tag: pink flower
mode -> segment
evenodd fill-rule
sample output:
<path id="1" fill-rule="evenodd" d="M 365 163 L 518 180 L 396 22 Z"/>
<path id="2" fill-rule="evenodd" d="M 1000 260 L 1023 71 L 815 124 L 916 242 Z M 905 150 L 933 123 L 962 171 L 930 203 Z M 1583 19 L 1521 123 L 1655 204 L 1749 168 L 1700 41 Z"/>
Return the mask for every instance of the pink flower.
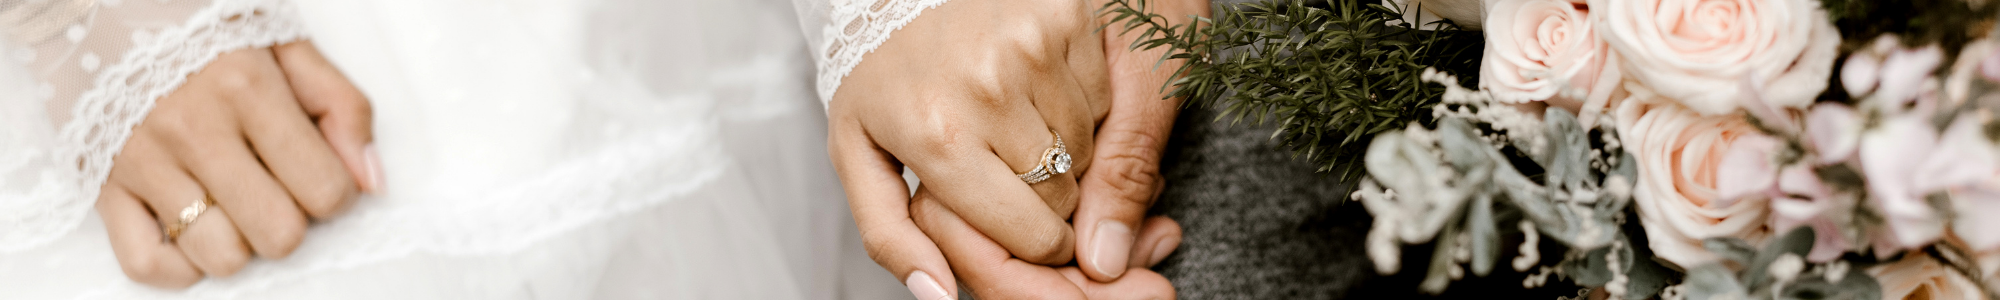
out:
<path id="1" fill-rule="evenodd" d="M 1981 114 L 1965 113 L 1958 116 L 1945 131 L 1912 180 L 1919 191 L 1947 191 L 1958 217 L 1953 219 L 1953 232 L 1975 249 L 1986 250 L 2000 247 L 2000 220 L 1980 214 L 2000 211 L 2000 181 L 1995 173 L 2000 170 L 2000 157 L 1996 157 L 1996 146 L 1986 138 L 1981 125 L 1990 120 Z"/>
<path id="2" fill-rule="evenodd" d="M 1840 103 L 1825 103 L 1813 105 L 1807 113 L 1805 135 L 1820 165 L 1827 165 L 1839 163 L 1852 157 L 1859 145 L 1862 122 L 1859 114 L 1852 108 Z"/>
<path id="3" fill-rule="evenodd" d="M 1620 78 L 1616 68 L 1606 69 L 1607 48 L 1593 30 L 1587 12 L 1568 0 L 1510 0 L 1492 2 L 1489 7 L 1486 31 L 1487 43 L 1480 71 L 1480 87 L 1490 92 L 1496 100 L 1512 103 L 1546 100 L 1549 104 L 1587 115 L 1600 113 Z"/>
<path id="4" fill-rule="evenodd" d="M 1649 89 L 1632 89 L 1633 97 L 1623 100 L 1615 114 L 1623 144 L 1636 160 L 1639 174 L 1634 193 L 1634 202 L 1651 247 L 1660 258 L 1681 266 L 1693 266 L 1714 261 L 1718 257 L 1701 246 L 1704 239 L 1719 237 L 1741 238 L 1754 244 L 1761 244 L 1770 234 L 1765 218 L 1770 211 L 1767 197 L 1724 198 L 1718 187 L 1722 176 L 1738 176 L 1735 171 L 1725 172 L 1724 162 L 1737 147 L 1749 148 L 1746 152 L 1764 151 L 1770 141 L 1739 115 L 1706 116 L 1684 106 L 1659 98 Z"/>
<path id="5" fill-rule="evenodd" d="M 1841 225 L 1852 221 L 1848 212 L 1853 204 L 1852 195 L 1836 195 L 1814 172 L 1814 167 L 1839 163 L 1852 153 L 1858 138 L 1860 124 L 1852 109 L 1836 103 L 1817 104 L 1807 115 L 1805 142 L 1813 147 L 1807 151 L 1823 151 L 1809 154 L 1820 158 L 1800 160 L 1789 165 L 1780 165 L 1774 156 L 1782 146 L 1778 139 L 1756 135 L 1748 135 L 1739 139 L 1724 157 L 1717 184 L 1720 195 L 1727 200 L 1762 197 L 1770 199 L 1771 211 L 1770 226 L 1773 232 L 1786 232 L 1801 226 L 1812 226 L 1815 232 L 1815 244 L 1806 259 L 1813 262 L 1831 261 L 1852 247 L 1853 242 Z M 1768 112 L 1762 119 L 1779 119 L 1780 112 Z M 1744 102 L 1751 107 L 1764 107 L 1754 98 Z M 1766 123 L 1772 125 L 1792 121 L 1784 119 Z"/>
<path id="6" fill-rule="evenodd" d="M 1904 114 L 1884 118 L 1880 125 L 1863 134 L 1859 151 L 1862 170 L 1867 179 L 1867 187 L 1873 204 L 1883 215 L 1887 231 L 1877 238 L 1877 250 L 1905 249 L 1924 246 L 1942 236 L 1943 222 L 1923 198 L 1924 193 L 1914 180 L 1919 167 L 1936 144 L 1937 133 L 1928 126 L 1921 114 Z"/>
<path id="7" fill-rule="evenodd" d="M 1738 108 L 1741 92 L 1736 82 L 1746 77 L 1759 78 L 1763 96 L 1770 104 L 1781 107 L 1804 108 L 1825 88 L 1841 37 L 1820 9 L 1819 1 L 1804 0 L 1589 0 L 1589 6 L 1601 35 L 1622 60 L 1622 68 L 1631 78 L 1700 113 L 1712 115 L 1731 112 Z"/>
<path id="8" fill-rule="evenodd" d="M 1771 227 L 1776 232 L 1787 232 L 1799 226 L 1811 226 L 1815 232 L 1815 242 L 1806 259 L 1812 262 L 1826 262 L 1837 258 L 1853 246 L 1853 242 L 1844 232 L 1841 225 L 1850 220 L 1842 210 L 1853 202 L 1837 201 L 1832 190 L 1825 186 L 1808 165 L 1797 164 L 1784 168 L 1781 172 L 1776 186 L 1771 191 Z"/>

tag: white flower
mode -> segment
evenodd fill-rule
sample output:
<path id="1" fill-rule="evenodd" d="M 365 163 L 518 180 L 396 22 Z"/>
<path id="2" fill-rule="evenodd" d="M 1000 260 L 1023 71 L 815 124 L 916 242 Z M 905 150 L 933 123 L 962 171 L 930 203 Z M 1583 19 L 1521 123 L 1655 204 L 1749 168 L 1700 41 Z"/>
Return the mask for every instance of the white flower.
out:
<path id="1" fill-rule="evenodd" d="M 1589 0 L 1589 6 L 1601 37 L 1617 52 L 1629 77 L 1698 112 L 1711 115 L 1731 112 L 1738 108 L 1742 87 L 1737 83 L 1746 78 L 1756 79 L 1767 102 L 1778 107 L 1801 108 L 1809 104 L 1826 87 L 1840 38 L 1839 34 L 1821 11 L 1819 1 L 1807 0 Z"/>

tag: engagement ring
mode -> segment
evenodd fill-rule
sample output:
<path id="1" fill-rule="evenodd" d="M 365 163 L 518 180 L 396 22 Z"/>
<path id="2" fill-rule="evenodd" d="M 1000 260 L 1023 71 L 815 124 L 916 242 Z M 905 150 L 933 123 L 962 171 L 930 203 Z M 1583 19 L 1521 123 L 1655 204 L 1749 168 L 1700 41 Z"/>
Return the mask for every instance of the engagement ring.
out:
<path id="1" fill-rule="evenodd" d="M 1016 175 L 1028 184 L 1034 184 L 1045 180 L 1055 175 L 1067 173 L 1071 166 L 1071 156 L 1067 153 L 1060 134 L 1051 129 L 1050 131 L 1054 137 L 1054 145 L 1048 149 L 1042 154 L 1038 163 L 1033 169 L 1025 173 Z"/>

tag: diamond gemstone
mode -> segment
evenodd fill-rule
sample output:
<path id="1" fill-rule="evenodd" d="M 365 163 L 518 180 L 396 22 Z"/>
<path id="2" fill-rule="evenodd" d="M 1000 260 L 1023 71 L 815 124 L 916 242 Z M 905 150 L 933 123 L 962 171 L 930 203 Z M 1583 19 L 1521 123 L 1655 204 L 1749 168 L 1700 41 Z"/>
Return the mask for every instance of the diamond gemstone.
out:
<path id="1" fill-rule="evenodd" d="M 1060 174 L 1067 173 L 1071 166 L 1071 156 L 1065 152 L 1059 152 L 1054 155 L 1052 162 L 1053 174 Z"/>

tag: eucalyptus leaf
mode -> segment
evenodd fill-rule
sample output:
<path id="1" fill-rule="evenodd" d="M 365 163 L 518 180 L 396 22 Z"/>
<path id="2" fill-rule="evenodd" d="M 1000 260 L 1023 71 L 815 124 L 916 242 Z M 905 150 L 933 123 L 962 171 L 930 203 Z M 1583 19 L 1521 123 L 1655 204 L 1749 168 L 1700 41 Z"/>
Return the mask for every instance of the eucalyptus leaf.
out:
<path id="1" fill-rule="evenodd" d="M 1703 241 L 1704 248 L 1721 257 L 1740 265 L 1747 265 L 1751 263 L 1753 258 L 1756 254 L 1756 250 L 1747 242 L 1741 239 L 1730 237 L 1720 237 L 1707 239 Z"/>
<path id="2" fill-rule="evenodd" d="M 1627 248 L 1632 249 L 1634 259 L 1630 262 L 1630 266 L 1626 272 L 1627 278 L 1626 299 L 1633 300 L 1650 299 L 1668 285 L 1668 281 L 1674 272 L 1653 259 L 1654 255 L 1650 247 L 1646 247 L 1642 241 L 1632 241 L 1621 234 L 1621 239 L 1627 240 L 1626 244 L 1635 246 Z"/>
<path id="3" fill-rule="evenodd" d="M 1728 268 L 1719 264 L 1704 264 L 1687 269 L 1685 278 L 1680 290 L 1685 299 L 1696 300 L 1719 299 L 1749 299 L 1747 289 L 1739 282 Z"/>
<path id="4" fill-rule="evenodd" d="M 1604 285 L 1613 279 L 1614 271 L 1609 269 L 1609 265 L 1605 256 L 1611 251 L 1609 247 L 1595 249 L 1573 258 L 1565 260 L 1561 265 L 1567 275 L 1571 277 L 1577 285 L 1596 287 Z"/>
<path id="5" fill-rule="evenodd" d="M 1882 299 L 1880 285 L 1873 277 L 1868 275 L 1862 268 L 1848 268 L 1838 283 L 1829 281 L 1826 276 L 1803 276 L 1793 283 L 1783 288 L 1777 295 L 1773 295 L 1772 299 L 1785 300 L 1851 299 Z"/>
<path id="6" fill-rule="evenodd" d="M 1451 250 L 1455 245 L 1455 239 L 1449 238 L 1441 238 L 1436 240 L 1434 251 L 1424 279 L 1419 285 L 1419 291 L 1430 294 L 1442 293 L 1452 280 L 1449 273 L 1454 268 L 1458 267 L 1451 255 Z M 1447 227 L 1444 231 L 1446 237 L 1455 234 L 1456 228 Z"/>
<path id="7" fill-rule="evenodd" d="M 1499 235 L 1493 214 L 1493 203 L 1491 195 L 1482 194 L 1473 197 L 1473 201 L 1470 204 L 1464 225 L 1469 229 L 1471 256 L 1470 267 L 1474 275 L 1484 276 L 1490 273 L 1499 253 Z"/>

